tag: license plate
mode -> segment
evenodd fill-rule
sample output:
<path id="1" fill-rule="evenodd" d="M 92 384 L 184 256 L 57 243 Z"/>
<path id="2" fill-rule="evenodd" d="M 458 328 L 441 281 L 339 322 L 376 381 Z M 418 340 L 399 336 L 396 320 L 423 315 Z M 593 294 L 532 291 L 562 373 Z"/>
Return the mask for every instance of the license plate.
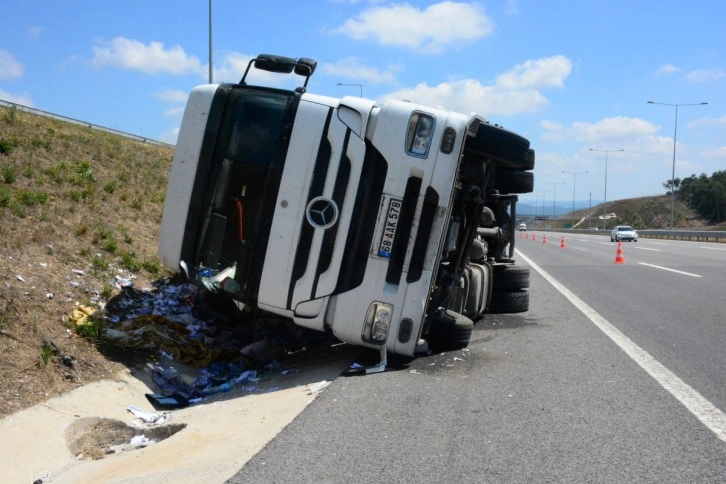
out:
<path id="1" fill-rule="evenodd" d="M 381 257 L 390 258 L 391 256 L 393 246 L 393 242 L 402 205 L 402 200 L 393 198 L 389 202 L 388 210 L 385 225 L 379 246 L 378 255 Z"/>

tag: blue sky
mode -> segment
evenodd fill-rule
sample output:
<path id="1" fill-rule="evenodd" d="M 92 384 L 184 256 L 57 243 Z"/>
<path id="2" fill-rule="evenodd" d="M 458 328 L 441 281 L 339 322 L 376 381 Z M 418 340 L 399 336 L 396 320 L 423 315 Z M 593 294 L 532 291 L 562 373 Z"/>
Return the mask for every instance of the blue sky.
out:
<path id="1" fill-rule="evenodd" d="M 362 95 L 377 100 L 402 98 L 464 112 L 475 112 L 530 139 L 536 152 L 535 193 L 521 197 L 528 203 L 572 200 L 574 180 L 577 200 L 603 200 L 607 175 L 607 200 L 665 193 L 662 184 L 671 177 L 676 107 L 646 103 L 650 100 L 670 104 L 709 104 L 678 107 L 676 178 L 726 169 L 726 2 L 715 0 L 622 0 L 600 1 L 575 0 L 420 1 L 342 0 L 252 1 L 213 0 L 213 82 L 238 82 L 250 58 L 262 53 L 315 58 L 319 65 L 307 88 L 311 92 L 337 97 Z M 167 142 L 175 142 L 187 93 L 196 85 L 208 82 L 209 1 L 126 0 L 122 1 L 0 1 L 0 99 Z M 261 82 L 285 83 L 283 79 L 256 79 Z"/>

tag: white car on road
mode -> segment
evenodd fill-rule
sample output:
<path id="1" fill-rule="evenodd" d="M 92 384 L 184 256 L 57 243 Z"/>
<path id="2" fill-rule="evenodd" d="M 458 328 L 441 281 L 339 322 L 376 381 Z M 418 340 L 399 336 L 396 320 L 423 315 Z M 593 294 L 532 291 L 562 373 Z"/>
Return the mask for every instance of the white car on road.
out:
<path id="1" fill-rule="evenodd" d="M 622 241 L 632 241 L 637 242 L 638 238 L 637 232 L 630 226 L 616 226 L 611 232 L 611 242 Z"/>

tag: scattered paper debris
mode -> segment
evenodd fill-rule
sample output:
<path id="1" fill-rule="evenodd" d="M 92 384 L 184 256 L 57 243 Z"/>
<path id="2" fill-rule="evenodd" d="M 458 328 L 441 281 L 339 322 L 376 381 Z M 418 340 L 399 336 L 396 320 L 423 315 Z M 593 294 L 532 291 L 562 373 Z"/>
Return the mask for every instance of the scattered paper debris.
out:
<path id="1" fill-rule="evenodd" d="M 149 424 L 157 423 L 161 417 L 160 415 L 152 412 L 147 412 L 143 410 L 138 406 L 130 405 L 126 409 L 137 417 L 146 423 Z"/>

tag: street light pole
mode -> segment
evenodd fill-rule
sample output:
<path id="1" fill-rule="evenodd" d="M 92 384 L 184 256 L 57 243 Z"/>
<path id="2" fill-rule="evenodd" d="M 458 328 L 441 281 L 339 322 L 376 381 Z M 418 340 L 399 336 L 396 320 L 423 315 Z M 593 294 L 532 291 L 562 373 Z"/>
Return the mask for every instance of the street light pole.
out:
<path id="1" fill-rule="evenodd" d="M 360 96 L 362 99 L 363 95 L 363 85 L 361 84 L 356 84 L 350 83 L 352 84 L 346 83 L 342 83 L 338 82 L 337 85 L 340 86 L 355 86 L 359 87 L 360 91 Z"/>
<path id="2" fill-rule="evenodd" d="M 553 188 L 554 193 L 553 198 L 553 218 L 556 218 L 556 186 L 560 184 L 564 184 L 567 182 L 546 182 L 546 184 L 548 184 L 553 185 L 554 189 Z"/>
<path id="3" fill-rule="evenodd" d="M 675 190 L 675 172 L 676 150 L 677 125 L 678 117 L 678 108 L 681 106 L 694 106 L 707 105 L 708 102 L 682 104 L 660 103 L 662 102 L 647 101 L 647 103 L 671 106 L 675 107 L 675 121 L 674 125 L 673 148 L 672 173 L 671 182 L 671 205 L 670 226 L 670 230 L 673 230 L 674 220 Z"/>
<path id="4" fill-rule="evenodd" d="M 586 174 L 590 172 L 586 171 L 576 171 L 562 170 L 562 173 L 568 173 L 573 174 L 573 200 L 572 204 L 573 222 L 573 229 L 574 227 L 575 218 L 574 213 L 575 209 L 576 179 L 577 174 Z"/>
<path id="5" fill-rule="evenodd" d="M 589 148 L 589 151 L 601 152 L 605 152 L 605 167 L 604 190 L 603 215 L 603 221 L 606 220 L 607 192 L 607 182 L 608 160 L 608 152 L 621 152 L 625 151 L 624 149 L 604 150 Z M 603 222 L 603 223 L 605 227 L 605 222 Z"/>
<path id="6" fill-rule="evenodd" d="M 212 47 L 212 0 L 209 0 L 209 65 L 208 69 L 209 75 L 209 84 L 213 84 L 213 70 Z"/>

